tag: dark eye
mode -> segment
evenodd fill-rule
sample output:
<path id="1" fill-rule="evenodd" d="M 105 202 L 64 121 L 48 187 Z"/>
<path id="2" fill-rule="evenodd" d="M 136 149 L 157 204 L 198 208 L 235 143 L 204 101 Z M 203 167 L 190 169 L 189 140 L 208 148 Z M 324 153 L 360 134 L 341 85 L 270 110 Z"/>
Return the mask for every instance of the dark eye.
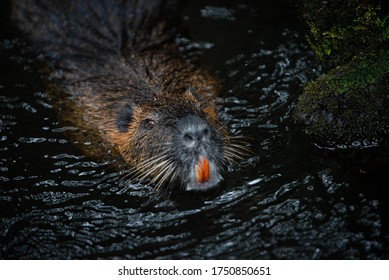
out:
<path id="1" fill-rule="evenodd" d="M 154 120 L 150 119 L 145 119 L 144 124 L 146 129 L 147 129 L 151 130 L 155 125 L 155 124 Z"/>

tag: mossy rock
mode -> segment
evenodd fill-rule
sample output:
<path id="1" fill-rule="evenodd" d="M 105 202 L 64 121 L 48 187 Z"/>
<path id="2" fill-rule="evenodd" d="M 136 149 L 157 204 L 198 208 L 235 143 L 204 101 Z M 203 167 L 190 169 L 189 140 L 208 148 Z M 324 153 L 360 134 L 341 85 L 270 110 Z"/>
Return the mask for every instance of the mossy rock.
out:
<path id="1" fill-rule="evenodd" d="M 326 145 L 357 145 L 369 145 L 387 140 L 389 133 L 389 51 L 381 51 L 373 54 L 357 56 L 344 66 L 337 67 L 312 82 L 306 84 L 303 94 L 299 97 L 296 109 L 295 118 L 305 124 L 305 131 L 314 137 L 317 141 Z"/>
<path id="2" fill-rule="evenodd" d="M 385 48 L 389 41 L 389 16 L 381 8 L 379 1 L 369 0 L 330 0 L 326 1 L 318 0 L 297 0 L 292 2 L 297 7 L 300 17 L 307 28 L 307 39 L 311 47 L 319 58 L 327 70 L 344 64 L 360 52 L 368 52 L 373 49 Z"/>

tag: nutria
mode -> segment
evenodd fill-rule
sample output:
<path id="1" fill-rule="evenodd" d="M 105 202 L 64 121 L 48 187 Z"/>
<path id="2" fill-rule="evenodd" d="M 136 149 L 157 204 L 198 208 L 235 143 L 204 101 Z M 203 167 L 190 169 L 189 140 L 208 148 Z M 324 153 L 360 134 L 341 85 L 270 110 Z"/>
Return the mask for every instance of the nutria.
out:
<path id="1" fill-rule="evenodd" d="M 226 129 L 219 120 L 215 111 L 214 100 L 218 90 L 217 82 L 205 71 L 195 67 L 181 56 L 173 42 L 174 30 L 169 26 L 171 11 L 175 10 L 176 4 L 165 1 L 136 0 L 122 1 L 96 0 L 91 1 L 33 0 L 17 0 L 13 5 L 13 17 L 20 30 L 24 32 L 33 45 L 33 49 L 42 54 L 50 70 L 49 80 L 71 101 L 74 107 L 68 119 L 72 119 L 75 124 L 83 123 L 97 131 L 102 140 L 113 144 L 123 158 L 131 167 L 134 178 L 141 179 L 148 178 L 158 187 L 165 185 L 179 185 L 188 190 L 204 190 L 214 187 L 221 181 L 223 165 L 240 156 L 235 143 L 233 145 Z"/>

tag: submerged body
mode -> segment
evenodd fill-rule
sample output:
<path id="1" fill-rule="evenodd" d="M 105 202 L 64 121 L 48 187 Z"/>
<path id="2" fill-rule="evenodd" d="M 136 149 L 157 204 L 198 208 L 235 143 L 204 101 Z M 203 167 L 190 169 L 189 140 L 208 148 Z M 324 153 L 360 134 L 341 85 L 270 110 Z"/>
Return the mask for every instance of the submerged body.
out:
<path id="1" fill-rule="evenodd" d="M 15 0 L 13 16 L 19 28 L 24 31 L 33 44 L 35 50 L 44 53 L 50 69 L 49 79 L 56 88 L 72 102 L 74 109 L 67 119 L 95 130 L 102 140 L 114 146 L 133 171 L 134 177 L 139 179 L 148 178 L 159 187 L 163 185 L 178 185 L 187 190 L 205 190 L 215 186 L 220 182 L 224 163 L 237 155 L 231 145 L 227 131 L 217 118 L 213 101 L 217 92 L 217 82 L 204 71 L 197 69 L 178 55 L 177 49 L 171 42 L 173 32 L 166 23 L 167 17 L 174 6 L 164 1 L 111 1 L 105 0 L 83 1 L 59 1 Z"/>

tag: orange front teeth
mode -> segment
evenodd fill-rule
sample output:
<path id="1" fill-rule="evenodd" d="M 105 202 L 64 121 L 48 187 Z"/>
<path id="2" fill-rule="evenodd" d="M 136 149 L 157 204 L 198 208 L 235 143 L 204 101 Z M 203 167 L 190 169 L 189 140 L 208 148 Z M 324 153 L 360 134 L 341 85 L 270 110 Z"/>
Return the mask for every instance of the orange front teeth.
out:
<path id="1" fill-rule="evenodd" d="M 205 158 L 201 158 L 199 161 L 197 169 L 197 179 L 199 183 L 204 183 L 208 181 L 210 176 L 210 168 L 209 161 Z"/>

